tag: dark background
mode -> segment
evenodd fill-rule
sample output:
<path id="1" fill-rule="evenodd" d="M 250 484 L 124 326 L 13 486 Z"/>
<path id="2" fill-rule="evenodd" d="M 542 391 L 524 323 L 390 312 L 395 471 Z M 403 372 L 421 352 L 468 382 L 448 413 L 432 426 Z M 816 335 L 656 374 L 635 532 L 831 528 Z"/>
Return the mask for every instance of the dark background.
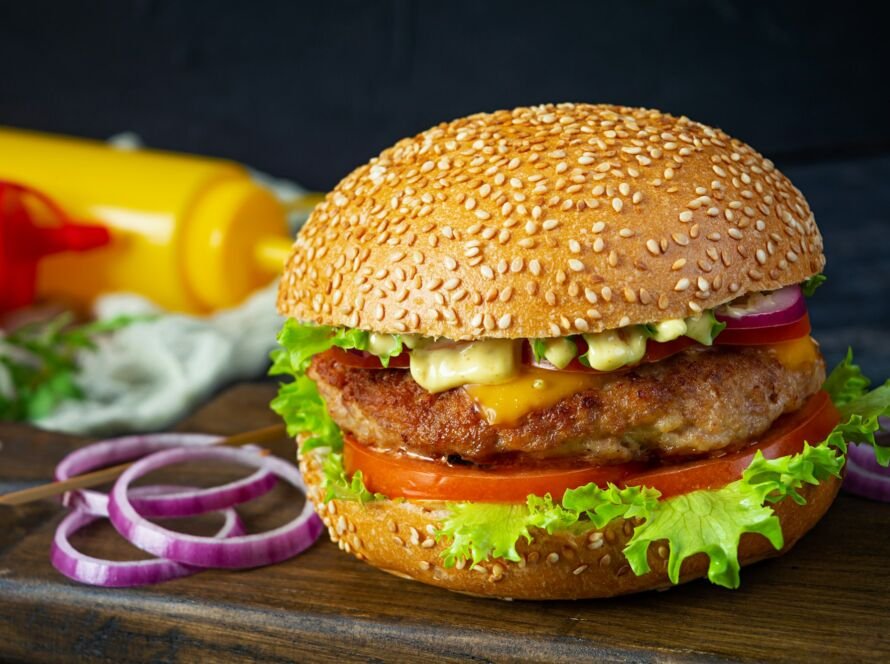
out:
<path id="1" fill-rule="evenodd" d="M 297 3 L 123 0 L 92 3 L 0 0 L 0 124 L 102 138 L 133 129 L 151 146 L 230 157 L 315 189 L 326 190 L 348 171 L 403 136 L 466 113 L 548 101 L 603 101 L 656 107 L 719 126 L 773 158 L 809 198 L 826 239 L 829 280 L 810 307 L 818 332 L 832 362 L 851 343 L 876 379 L 890 377 L 890 260 L 886 257 L 890 230 L 889 14 L 883 3 L 715 0 L 592 2 L 426 2 L 405 0 Z"/>

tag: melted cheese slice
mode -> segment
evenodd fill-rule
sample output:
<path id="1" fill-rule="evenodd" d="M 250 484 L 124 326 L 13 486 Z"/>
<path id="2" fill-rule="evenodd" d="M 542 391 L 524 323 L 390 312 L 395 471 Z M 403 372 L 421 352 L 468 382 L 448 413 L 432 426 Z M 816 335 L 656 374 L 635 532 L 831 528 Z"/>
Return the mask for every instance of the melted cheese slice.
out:
<path id="1" fill-rule="evenodd" d="M 607 379 L 601 375 L 579 372 L 566 372 L 524 367 L 518 377 L 508 382 L 496 385 L 467 384 L 464 388 L 475 402 L 478 409 L 491 425 L 515 423 L 529 412 L 549 407 L 564 398 L 583 390 L 601 387 Z"/>
<path id="2" fill-rule="evenodd" d="M 794 370 L 809 364 L 815 363 L 817 359 L 817 346 L 810 336 L 794 340 L 771 345 L 771 349 L 781 364 L 786 368 L 790 370 Z"/>

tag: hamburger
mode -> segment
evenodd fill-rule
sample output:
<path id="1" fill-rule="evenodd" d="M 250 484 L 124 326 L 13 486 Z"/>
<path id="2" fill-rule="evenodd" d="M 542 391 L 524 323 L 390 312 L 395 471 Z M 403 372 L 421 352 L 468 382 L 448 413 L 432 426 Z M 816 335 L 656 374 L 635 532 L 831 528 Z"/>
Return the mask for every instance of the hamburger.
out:
<path id="1" fill-rule="evenodd" d="M 317 510 L 340 549 L 389 573 L 474 595 L 534 599 L 602 597 L 664 587 L 704 576 L 720 586 L 737 587 L 740 566 L 786 552 L 823 516 L 840 488 L 847 441 L 874 442 L 878 412 L 867 404 L 867 383 L 849 356 L 826 382 L 825 363 L 811 332 L 805 299 L 823 278 L 823 242 L 805 198 L 767 158 L 716 128 L 653 110 L 606 105 L 558 104 L 471 115 L 404 139 L 345 177 L 315 209 L 296 241 L 280 282 L 278 309 L 286 318 L 271 373 L 292 375 L 272 404 L 298 441 L 300 466 Z"/>

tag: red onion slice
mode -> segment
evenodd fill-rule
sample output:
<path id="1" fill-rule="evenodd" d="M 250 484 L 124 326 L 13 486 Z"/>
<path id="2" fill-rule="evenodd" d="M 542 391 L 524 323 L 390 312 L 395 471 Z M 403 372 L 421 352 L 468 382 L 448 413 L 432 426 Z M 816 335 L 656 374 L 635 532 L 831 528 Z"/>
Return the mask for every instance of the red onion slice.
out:
<path id="1" fill-rule="evenodd" d="M 172 517 L 197 515 L 226 508 L 262 496 L 274 487 L 277 482 L 276 475 L 263 467 L 249 476 L 220 486 L 204 489 L 191 488 L 161 495 L 132 496 L 131 501 L 135 509 L 142 515 Z M 129 436 L 103 441 L 81 448 L 67 455 L 56 467 L 55 480 L 60 481 L 102 467 L 141 457 L 160 450 L 183 447 L 198 447 L 212 445 L 222 437 L 207 434 L 163 433 Z M 92 490 L 76 490 L 63 495 L 62 501 L 65 506 L 83 510 L 95 515 L 108 516 L 108 495 Z"/>
<path id="2" fill-rule="evenodd" d="M 886 468 L 877 463 L 872 445 L 850 444 L 848 448 L 847 461 L 847 471 L 844 481 L 844 490 L 877 501 L 890 502 L 890 468 Z"/>
<path id="3" fill-rule="evenodd" d="M 270 471 L 305 494 L 306 490 L 298 468 L 275 457 L 261 457 L 244 449 L 206 448 L 174 449 L 158 452 L 136 462 L 119 477 L 109 496 L 109 517 L 116 529 L 132 544 L 159 557 L 199 567 L 248 568 L 271 564 L 293 557 L 313 544 L 323 530 L 322 522 L 313 511 L 311 502 L 307 499 L 301 513 L 289 523 L 265 533 L 234 537 L 223 540 L 176 533 L 141 517 L 127 497 L 129 486 L 135 479 L 164 466 L 191 461 L 213 460 L 238 463 Z"/>
<path id="4" fill-rule="evenodd" d="M 797 284 L 766 293 L 754 293 L 735 303 L 728 303 L 715 310 L 716 319 L 727 324 L 727 329 L 750 329 L 785 325 L 799 320 L 807 311 L 803 293 Z"/>
<path id="5" fill-rule="evenodd" d="M 129 587 L 152 584 L 187 576 L 203 571 L 203 568 L 193 567 L 160 558 L 138 561 L 115 561 L 99 559 L 82 553 L 74 548 L 70 541 L 70 536 L 82 528 L 104 517 L 76 509 L 66 516 L 57 528 L 51 548 L 51 561 L 54 567 L 65 576 L 81 583 L 107 587 Z M 242 535 L 244 531 L 243 524 L 234 509 L 229 508 L 222 511 L 225 519 L 223 525 L 214 537 L 223 538 Z M 183 489 L 181 487 L 151 486 L 133 489 L 134 495 L 148 495 Z"/>

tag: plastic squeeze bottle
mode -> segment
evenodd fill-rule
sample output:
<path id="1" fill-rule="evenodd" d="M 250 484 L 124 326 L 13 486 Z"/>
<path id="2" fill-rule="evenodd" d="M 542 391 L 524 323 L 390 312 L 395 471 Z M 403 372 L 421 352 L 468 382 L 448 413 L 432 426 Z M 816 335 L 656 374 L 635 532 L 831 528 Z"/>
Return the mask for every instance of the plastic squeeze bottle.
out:
<path id="1" fill-rule="evenodd" d="M 139 293 L 170 310 L 201 313 L 238 304 L 251 292 L 270 283 L 282 268 L 292 242 L 287 229 L 285 211 L 272 194 L 255 183 L 244 168 L 230 161 L 145 150 L 121 150 L 100 142 L 54 136 L 0 127 L 0 179 L 17 182 L 47 193 L 71 216 L 107 227 L 111 240 L 106 246 L 84 253 L 61 253 L 44 258 L 38 267 L 37 288 L 41 296 L 86 304 L 101 292 L 126 291 Z"/>

